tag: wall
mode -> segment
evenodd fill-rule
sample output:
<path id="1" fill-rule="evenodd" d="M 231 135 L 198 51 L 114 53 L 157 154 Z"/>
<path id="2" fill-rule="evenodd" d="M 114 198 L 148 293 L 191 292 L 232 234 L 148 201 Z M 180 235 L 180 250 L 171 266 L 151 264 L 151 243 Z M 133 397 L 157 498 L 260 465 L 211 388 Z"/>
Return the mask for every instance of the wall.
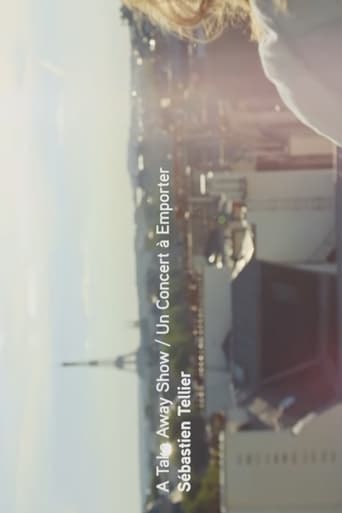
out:
<path id="1" fill-rule="evenodd" d="M 214 267 L 207 266 L 204 270 L 204 280 L 203 293 L 205 349 L 206 394 L 206 410 L 207 416 L 218 411 L 227 411 L 228 407 L 232 405 L 233 400 L 230 390 L 230 380 L 225 355 L 222 349 L 222 345 L 227 335 L 231 329 L 231 296 L 230 275 L 228 269 L 218 269 Z"/>
<path id="2" fill-rule="evenodd" d="M 342 406 L 336 406 L 313 420 L 296 436 L 288 431 L 262 431 L 229 433 L 228 426 L 225 433 L 222 484 L 222 500 L 227 512 L 242 513 L 279 513 L 303 513 L 327 513 L 342 511 L 342 489 L 341 485 L 342 465 L 341 442 Z"/>

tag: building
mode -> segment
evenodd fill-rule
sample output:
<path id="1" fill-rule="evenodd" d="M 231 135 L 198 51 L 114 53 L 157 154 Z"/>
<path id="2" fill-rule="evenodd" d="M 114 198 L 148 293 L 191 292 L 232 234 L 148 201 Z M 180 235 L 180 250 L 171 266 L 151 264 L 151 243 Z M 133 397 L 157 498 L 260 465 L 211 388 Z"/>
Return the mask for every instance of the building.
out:
<path id="1" fill-rule="evenodd" d="M 233 348 L 231 355 L 237 370 L 234 374 L 240 408 L 229 412 L 228 420 L 222 437 L 221 468 L 221 511 L 227 513 L 339 513 L 342 509 L 341 475 L 342 467 L 342 454 L 340 436 L 342 423 L 341 388 L 341 232 L 338 228 L 341 224 L 341 155 L 338 154 L 336 201 L 337 263 L 294 263 L 281 264 L 253 261 L 234 283 L 232 294 L 233 324 Z"/>
<path id="2" fill-rule="evenodd" d="M 256 227 L 257 257 L 263 260 L 279 262 L 324 261 L 335 247 L 335 207 L 334 192 L 336 173 L 333 169 L 312 169 L 300 170 L 292 170 L 236 173 L 226 172 L 212 173 L 207 180 L 207 190 L 211 195 L 224 194 L 230 200 L 244 201 L 247 205 L 249 222 Z M 281 232 L 281 238 L 274 235 Z"/>
<path id="3" fill-rule="evenodd" d="M 342 413 L 342 406 L 338 405 L 327 410 L 308 421 L 297 436 L 290 428 L 279 431 L 271 430 L 258 430 L 232 431 L 228 422 L 222 441 L 221 470 L 221 512 L 228 513 L 338 513 L 342 510 L 342 489 L 341 485 L 342 465 L 341 439 Z"/>
<path id="4" fill-rule="evenodd" d="M 232 356 L 236 369 L 234 376 L 240 411 L 228 411 L 228 422 L 224 433 L 221 457 L 222 487 L 221 499 L 223 512 L 238 513 L 313 513 L 337 513 L 342 507 L 341 477 L 342 459 L 340 436 L 342 421 L 342 406 L 338 404 L 339 369 L 338 364 L 337 269 L 335 263 L 285 265 L 254 261 L 234 282 L 232 297 L 233 323 L 233 345 Z"/>
<path id="5" fill-rule="evenodd" d="M 254 396 L 261 389 L 276 390 L 278 383 L 285 379 L 289 386 L 287 394 L 291 394 L 291 383 L 297 376 L 315 368 L 312 386 L 319 377 L 322 382 L 335 376 L 337 371 L 338 337 L 337 308 L 337 274 L 336 263 L 283 265 L 254 260 L 234 281 L 232 297 L 233 327 L 233 355 L 234 365 L 238 371 L 236 384 L 246 397 Z"/>
<path id="6" fill-rule="evenodd" d="M 204 268 L 203 277 L 203 296 L 202 300 L 204 321 L 204 356 L 205 378 L 205 412 L 207 417 L 217 412 L 223 412 L 226 414 L 230 408 L 234 407 L 234 392 L 232 386 L 229 366 L 229 362 L 224 352 L 225 342 L 230 332 L 232 324 L 231 313 L 231 298 L 230 275 L 227 269 L 219 269 L 208 266 Z"/>

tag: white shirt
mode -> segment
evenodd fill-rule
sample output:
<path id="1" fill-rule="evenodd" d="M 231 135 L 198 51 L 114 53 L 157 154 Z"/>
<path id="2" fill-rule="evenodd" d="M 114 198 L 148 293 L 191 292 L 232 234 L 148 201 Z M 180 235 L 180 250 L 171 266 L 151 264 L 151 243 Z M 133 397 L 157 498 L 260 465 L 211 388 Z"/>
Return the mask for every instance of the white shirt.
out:
<path id="1" fill-rule="evenodd" d="M 273 0 L 251 0 L 252 8 L 263 29 L 263 34 L 259 43 L 259 53 L 266 76 L 273 82 L 285 104 L 301 121 L 342 147 L 342 0 L 289 0 L 286 12 L 281 11 Z"/>

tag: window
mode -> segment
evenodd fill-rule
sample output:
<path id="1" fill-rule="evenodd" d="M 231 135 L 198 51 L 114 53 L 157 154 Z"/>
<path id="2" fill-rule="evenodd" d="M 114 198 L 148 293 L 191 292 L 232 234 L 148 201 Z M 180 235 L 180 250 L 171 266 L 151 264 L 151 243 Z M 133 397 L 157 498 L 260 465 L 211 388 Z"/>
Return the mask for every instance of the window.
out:
<path id="1" fill-rule="evenodd" d="M 249 465 L 252 463 L 252 456 L 251 454 L 247 454 L 246 459 L 246 464 Z"/>

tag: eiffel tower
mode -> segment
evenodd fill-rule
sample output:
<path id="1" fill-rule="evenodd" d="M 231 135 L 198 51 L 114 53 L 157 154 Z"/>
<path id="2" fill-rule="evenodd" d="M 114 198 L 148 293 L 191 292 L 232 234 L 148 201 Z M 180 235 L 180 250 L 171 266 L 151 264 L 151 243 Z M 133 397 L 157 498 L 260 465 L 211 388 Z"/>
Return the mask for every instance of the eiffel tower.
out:
<path id="1" fill-rule="evenodd" d="M 134 329 L 138 329 L 142 334 L 144 342 L 134 351 L 112 358 L 103 358 L 83 360 L 73 361 L 65 361 L 60 365 L 63 367 L 75 368 L 80 367 L 88 368 L 111 367 L 116 369 L 138 374 L 139 376 L 143 376 L 148 368 L 149 368 L 157 364 L 157 355 L 152 345 L 145 342 L 151 339 L 148 329 L 148 323 L 146 318 L 143 318 L 128 322 L 128 326 Z"/>
<path id="2" fill-rule="evenodd" d="M 84 367 L 88 368 L 105 367 L 112 367 L 117 369 L 135 373 L 141 376 L 145 373 L 146 369 L 154 364 L 155 359 L 152 351 L 150 347 L 139 347 L 137 350 L 114 358 L 95 359 L 74 361 L 65 361 L 62 363 L 62 367 Z"/>

